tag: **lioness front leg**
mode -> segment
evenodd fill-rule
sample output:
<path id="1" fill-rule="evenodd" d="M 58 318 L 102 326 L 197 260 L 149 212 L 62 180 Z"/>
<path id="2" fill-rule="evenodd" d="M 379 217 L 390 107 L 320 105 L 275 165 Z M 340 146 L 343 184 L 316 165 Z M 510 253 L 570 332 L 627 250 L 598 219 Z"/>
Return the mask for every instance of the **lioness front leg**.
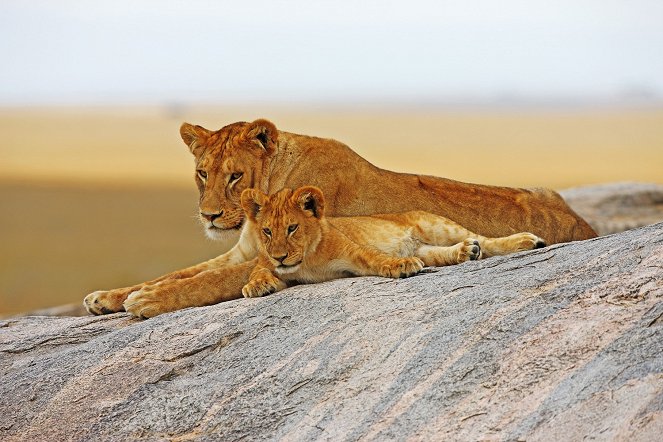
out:
<path id="1" fill-rule="evenodd" d="M 208 262 L 201 264 L 167 274 L 153 280 L 129 287 L 107 290 L 101 290 L 91 293 L 84 298 L 84 305 L 88 312 L 96 315 L 107 314 L 124 311 L 123 303 L 131 293 L 160 283 L 167 280 L 177 280 L 186 279 L 194 276 L 202 271 L 208 269 Z"/>
<path id="2" fill-rule="evenodd" d="M 252 271 L 249 282 L 242 288 L 242 295 L 247 298 L 260 297 L 282 290 L 287 287 L 286 283 L 275 276 L 271 270 L 261 265 L 259 265 Z"/>
<path id="3" fill-rule="evenodd" d="M 189 307 L 210 305 L 225 301 L 242 298 L 242 288 L 248 281 L 252 270 L 256 264 L 256 259 L 239 264 L 226 266 L 221 268 L 203 271 L 190 278 L 182 279 L 165 280 L 159 283 L 141 288 L 128 296 L 123 305 L 125 310 L 135 316 L 142 318 L 148 318 Z"/>
<path id="4" fill-rule="evenodd" d="M 84 299 L 84 306 L 88 312 L 97 315 L 107 314 L 124 311 L 123 303 L 129 294 L 144 287 L 147 283 L 125 288 L 107 290 L 99 290 L 89 294 Z"/>
<path id="5" fill-rule="evenodd" d="M 202 272 L 234 265 L 254 258 L 256 252 L 250 247 L 248 247 L 244 244 L 239 243 L 226 253 L 205 262 L 180 270 L 165 275 L 150 281 L 130 287 L 108 290 L 101 290 L 91 293 L 84 298 L 84 305 L 88 312 L 97 315 L 125 311 L 123 303 L 131 293 L 146 289 L 145 292 L 152 291 L 156 293 L 163 292 L 163 288 L 151 290 L 146 288 L 161 284 L 166 281 L 175 281 L 188 279 L 194 277 Z"/>

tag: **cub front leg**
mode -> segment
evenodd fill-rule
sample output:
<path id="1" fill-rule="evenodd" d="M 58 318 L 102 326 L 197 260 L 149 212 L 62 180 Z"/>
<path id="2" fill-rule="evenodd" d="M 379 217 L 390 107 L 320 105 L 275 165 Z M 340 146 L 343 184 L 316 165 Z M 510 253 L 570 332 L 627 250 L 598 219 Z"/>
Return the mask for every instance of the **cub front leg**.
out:
<path id="1" fill-rule="evenodd" d="M 250 280 L 242 289 L 242 293 L 245 298 L 261 297 L 282 290 L 288 286 L 285 283 L 273 274 L 271 270 L 258 264 L 251 274 Z"/>

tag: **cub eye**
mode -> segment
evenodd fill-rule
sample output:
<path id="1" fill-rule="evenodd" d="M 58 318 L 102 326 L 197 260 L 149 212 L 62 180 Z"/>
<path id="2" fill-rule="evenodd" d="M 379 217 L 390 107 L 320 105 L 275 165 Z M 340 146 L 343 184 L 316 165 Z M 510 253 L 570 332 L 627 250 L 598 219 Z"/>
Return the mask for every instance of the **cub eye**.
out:
<path id="1" fill-rule="evenodd" d="M 240 179 L 243 175 L 244 174 L 240 172 L 236 172 L 236 173 L 231 174 L 229 182 L 234 182 Z"/>
<path id="2" fill-rule="evenodd" d="M 271 237 L 271 230 L 268 228 L 263 228 L 262 230 L 265 235 L 269 237 Z"/>
<path id="3" fill-rule="evenodd" d="M 204 181 L 205 180 L 207 179 L 207 173 L 203 170 L 197 170 L 197 173 L 200 179 Z"/>
<path id="4" fill-rule="evenodd" d="M 287 231 L 288 234 L 292 234 L 293 233 L 298 229 L 298 225 L 297 224 L 293 224 L 293 225 L 288 226 Z"/>

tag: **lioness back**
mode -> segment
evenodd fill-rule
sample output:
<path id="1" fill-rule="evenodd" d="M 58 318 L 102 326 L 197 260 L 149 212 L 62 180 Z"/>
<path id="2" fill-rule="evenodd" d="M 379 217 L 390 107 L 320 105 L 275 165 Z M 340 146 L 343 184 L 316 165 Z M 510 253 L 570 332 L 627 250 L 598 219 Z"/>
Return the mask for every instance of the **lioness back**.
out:
<path id="1" fill-rule="evenodd" d="M 240 194 L 246 188 L 257 188 L 269 195 L 285 187 L 295 188 L 311 184 L 319 188 L 326 194 L 327 214 L 335 216 L 373 215 L 379 213 L 399 213 L 412 210 L 422 210 L 445 217 L 483 236 L 498 237 L 524 231 L 529 231 L 554 243 L 585 239 L 596 236 L 592 228 L 567 205 L 559 195 L 550 190 L 509 188 L 465 183 L 443 178 L 393 172 L 377 168 L 339 141 L 288 133 L 279 130 L 268 120 L 257 120 L 251 123 L 234 123 L 214 132 L 201 127 L 184 124 L 181 129 L 182 138 L 196 158 L 196 180 L 200 193 L 200 207 L 201 219 L 209 235 L 215 238 L 233 237 L 236 241 L 244 220 L 240 205 Z"/>

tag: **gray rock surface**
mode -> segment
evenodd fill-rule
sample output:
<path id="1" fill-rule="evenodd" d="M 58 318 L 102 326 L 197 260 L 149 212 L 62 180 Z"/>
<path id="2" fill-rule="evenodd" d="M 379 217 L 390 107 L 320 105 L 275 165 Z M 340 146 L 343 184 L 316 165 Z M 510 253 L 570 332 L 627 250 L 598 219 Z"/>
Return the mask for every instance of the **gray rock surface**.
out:
<path id="1" fill-rule="evenodd" d="M 620 234 L 444 268 L 437 268 L 409 279 L 357 278 L 296 287 L 262 299 L 244 299 L 207 307 L 189 309 L 142 321 L 123 313 L 97 317 L 24 317 L 0 321 L 0 441 L 235 440 L 583 440 L 658 441 L 663 433 L 663 223 Z"/>
<path id="2" fill-rule="evenodd" d="M 21 316 L 88 316 L 89 314 L 81 302 L 77 303 L 66 304 L 58 306 L 35 310 L 24 313 L 20 315 L 13 315 L 10 317 Z"/>
<path id="3" fill-rule="evenodd" d="M 622 182 L 580 187 L 564 190 L 560 193 L 570 206 L 590 224 L 600 236 L 624 231 L 630 229 L 663 221 L 663 185 L 642 183 Z"/>

